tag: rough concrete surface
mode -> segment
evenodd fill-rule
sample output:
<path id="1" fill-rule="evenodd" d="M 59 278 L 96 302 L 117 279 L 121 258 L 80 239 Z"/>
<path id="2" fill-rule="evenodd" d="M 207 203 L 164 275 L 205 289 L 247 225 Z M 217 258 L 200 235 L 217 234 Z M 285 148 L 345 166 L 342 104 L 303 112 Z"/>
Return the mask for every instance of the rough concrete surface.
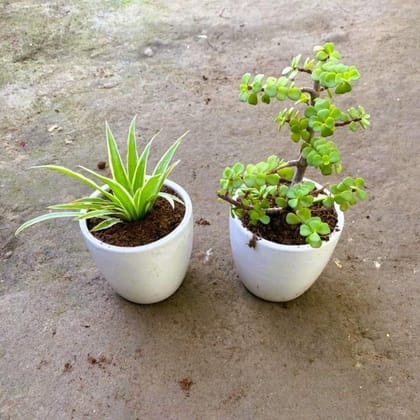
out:
<path id="1" fill-rule="evenodd" d="M 420 4 L 415 0 L 284 1 L 90 0 L 69 1 L 2 0 L 0 4 L 0 135 L 2 150 L 0 188 L 0 419 L 420 419 L 420 396 L 419 174 L 419 36 Z M 310 54 L 313 46 L 328 40 L 335 42 L 345 62 L 357 64 L 363 76 L 348 101 L 364 105 L 371 116 L 371 129 L 354 135 L 345 129 L 340 131 L 345 174 L 365 176 L 371 199 L 347 212 L 345 230 L 332 260 L 314 286 L 301 297 L 287 304 L 268 303 L 252 296 L 240 285 L 231 260 L 227 229 L 228 207 L 214 198 L 222 168 L 239 160 L 250 163 L 276 151 L 289 158 L 287 133 L 278 133 L 273 119 L 281 104 L 253 107 L 238 102 L 238 82 L 245 71 L 278 74 L 294 53 Z M 196 225 L 191 265 L 182 287 L 167 301 L 149 306 L 134 305 L 118 297 L 97 271 L 82 242 L 76 222 L 56 221 L 39 225 L 14 238 L 14 231 L 21 222 L 43 212 L 46 206 L 88 194 L 84 187 L 49 172 L 27 169 L 41 163 L 58 163 L 74 168 L 80 164 L 94 169 L 105 156 L 104 121 L 109 121 L 122 148 L 130 119 L 137 113 L 139 138 L 145 141 L 160 128 L 164 130 L 154 146 L 155 158 L 182 132 L 191 130 L 178 155 L 182 162 L 171 176 L 191 193 L 196 220 L 204 217 L 211 225 Z"/>

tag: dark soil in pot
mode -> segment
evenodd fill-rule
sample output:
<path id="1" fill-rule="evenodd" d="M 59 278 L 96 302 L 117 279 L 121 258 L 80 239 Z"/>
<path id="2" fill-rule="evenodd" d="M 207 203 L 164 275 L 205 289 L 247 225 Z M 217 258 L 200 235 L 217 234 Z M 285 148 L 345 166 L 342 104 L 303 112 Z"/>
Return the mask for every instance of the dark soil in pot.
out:
<path id="1" fill-rule="evenodd" d="M 185 214 L 185 206 L 176 202 L 174 210 L 167 200 L 158 197 L 152 210 L 148 213 L 144 219 L 136 221 L 119 223 L 107 229 L 95 232 L 91 232 L 98 240 L 112 245 L 124 247 L 132 247 L 144 245 L 157 241 L 172 232 L 181 222 Z M 101 220 L 95 219 L 91 219 L 87 221 L 88 230 L 90 230 Z M 165 187 L 164 192 L 175 193 Z"/>
<path id="2" fill-rule="evenodd" d="M 266 225 L 259 222 L 255 225 L 251 225 L 249 222 L 249 217 L 245 214 L 243 218 L 241 219 L 243 226 L 256 235 L 256 239 L 262 238 L 277 243 L 287 245 L 306 245 L 305 239 L 299 233 L 300 225 L 289 225 L 286 221 L 286 217 L 289 210 L 285 209 L 284 211 L 277 214 L 270 215 L 270 223 Z M 337 215 L 334 207 L 329 208 L 321 205 L 316 205 L 311 208 L 312 217 L 320 217 L 322 221 L 329 225 L 331 232 L 335 230 L 337 222 Z M 325 235 L 322 240 L 329 240 L 329 235 Z M 254 243 L 250 243 L 250 246 L 255 246 Z"/>

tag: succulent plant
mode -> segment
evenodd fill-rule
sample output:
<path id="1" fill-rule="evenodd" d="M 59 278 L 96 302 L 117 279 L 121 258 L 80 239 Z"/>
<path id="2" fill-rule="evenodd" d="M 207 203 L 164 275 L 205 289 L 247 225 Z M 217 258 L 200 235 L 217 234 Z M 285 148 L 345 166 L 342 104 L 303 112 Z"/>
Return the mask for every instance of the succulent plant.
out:
<path id="1" fill-rule="evenodd" d="M 317 188 L 313 182 L 303 179 L 308 165 L 316 168 L 325 176 L 342 173 L 341 154 L 334 138 L 337 129 L 346 126 L 353 132 L 360 128 L 365 129 L 369 126 L 369 116 L 362 106 L 351 107 L 343 111 L 334 101 L 337 97 L 352 92 L 352 83 L 361 78 L 358 69 L 352 65 L 348 66 L 341 62 L 341 56 L 332 43 L 327 43 L 320 47 L 314 47 L 314 57 L 302 61 L 301 55 L 295 56 L 279 77 L 267 77 L 262 74 L 253 76 L 249 73 L 244 74 L 240 86 L 240 101 L 253 105 L 260 103 L 269 104 L 273 101 L 292 100 L 294 104 L 281 110 L 275 118 L 279 130 L 288 126 L 292 142 L 299 144 L 299 156 L 293 160 L 286 160 L 275 155 L 270 156 L 264 161 L 254 164 L 237 163 L 230 167 L 225 168 L 221 176 L 218 197 L 230 203 L 232 212 L 241 219 L 246 213 L 251 224 L 270 224 L 270 215 L 287 210 L 286 222 L 290 224 L 299 225 L 300 234 L 311 247 L 319 247 L 330 232 L 329 226 L 318 217 L 312 216 L 311 207 L 320 203 L 324 206 L 330 207 L 337 203 L 342 211 L 346 210 L 360 200 L 367 199 L 363 177 L 347 177 L 337 184 L 331 184 L 326 188 Z M 307 87 L 298 85 L 295 80 L 300 74 L 305 74 L 311 79 L 312 85 Z"/>

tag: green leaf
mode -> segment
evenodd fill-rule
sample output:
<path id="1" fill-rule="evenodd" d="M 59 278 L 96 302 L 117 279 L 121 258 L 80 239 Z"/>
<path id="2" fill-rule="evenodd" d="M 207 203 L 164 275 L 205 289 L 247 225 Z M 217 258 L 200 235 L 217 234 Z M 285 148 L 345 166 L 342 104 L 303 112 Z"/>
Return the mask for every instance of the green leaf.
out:
<path id="1" fill-rule="evenodd" d="M 322 202 L 324 206 L 328 207 L 332 207 L 332 206 L 334 203 L 334 198 L 331 196 L 329 196 L 322 201 Z"/>
<path id="2" fill-rule="evenodd" d="M 345 81 L 336 86 L 335 93 L 340 94 L 344 94 L 351 91 L 352 89 L 351 84 Z"/>
<path id="3" fill-rule="evenodd" d="M 132 190 L 134 193 L 143 186 L 146 177 L 147 167 L 147 163 L 149 158 L 150 148 L 152 144 L 154 139 L 159 135 L 160 131 L 158 131 L 149 141 L 137 161 L 136 168 L 133 175 L 132 184 Z"/>
<path id="4" fill-rule="evenodd" d="M 306 130 L 302 130 L 304 131 L 301 131 L 301 136 L 304 141 L 307 142 L 310 140 L 310 132 Z"/>
<path id="5" fill-rule="evenodd" d="M 302 222 L 300 218 L 294 213 L 288 213 L 286 216 L 286 221 L 287 223 L 292 225 L 301 223 Z"/>
<path id="6" fill-rule="evenodd" d="M 277 185 L 279 181 L 279 177 L 280 178 L 278 174 L 271 174 L 266 176 L 266 182 L 270 185 Z"/>
<path id="7" fill-rule="evenodd" d="M 301 198 L 300 203 L 303 207 L 310 207 L 312 204 L 314 199 L 313 196 L 308 195 Z"/>
<path id="8" fill-rule="evenodd" d="M 261 98 L 261 100 L 263 103 L 270 104 L 270 96 L 267 94 L 263 94 Z"/>
<path id="9" fill-rule="evenodd" d="M 266 185 L 265 184 L 265 175 L 261 173 L 258 173 L 256 177 L 256 184 L 260 186 Z"/>
<path id="10" fill-rule="evenodd" d="M 318 233 L 322 235 L 328 235 L 330 232 L 329 224 L 321 222 L 317 230 Z"/>
<path id="11" fill-rule="evenodd" d="M 295 87 L 291 87 L 288 91 L 287 94 L 288 98 L 292 100 L 296 100 L 300 99 L 301 94 L 301 90 L 299 88 Z"/>
<path id="12" fill-rule="evenodd" d="M 292 208 L 295 209 L 298 205 L 299 202 L 298 199 L 291 199 L 288 201 L 288 205 Z"/>
<path id="13" fill-rule="evenodd" d="M 306 208 L 304 208 L 297 211 L 297 213 L 298 217 L 303 221 L 301 222 L 305 222 L 311 217 L 311 213 L 310 209 Z"/>
<path id="14" fill-rule="evenodd" d="M 358 177 L 354 179 L 354 186 L 359 188 L 364 186 L 364 182 L 365 183 L 363 178 L 359 177 Z"/>
<path id="15" fill-rule="evenodd" d="M 329 128 L 326 124 L 322 124 L 321 131 L 320 129 L 321 136 L 326 137 L 331 136 L 334 132 L 334 131 L 330 126 Z"/>
<path id="16" fill-rule="evenodd" d="M 286 75 L 292 71 L 294 69 L 290 66 L 288 66 L 284 68 L 282 72 L 282 75 Z"/>
<path id="17" fill-rule="evenodd" d="M 248 84 L 251 77 L 251 73 L 245 73 L 242 77 L 242 83 L 244 84 Z"/>
<path id="18" fill-rule="evenodd" d="M 305 237 L 310 235 L 312 234 L 312 230 L 308 225 L 304 224 L 302 224 L 299 231 L 301 236 Z"/>
<path id="19" fill-rule="evenodd" d="M 309 118 L 317 115 L 317 112 L 314 106 L 310 106 L 306 107 L 304 114 L 307 118 Z"/>
<path id="20" fill-rule="evenodd" d="M 89 211 L 104 210 L 108 211 L 111 210 L 115 213 L 119 212 L 124 214 L 118 210 L 112 202 L 105 200 L 100 204 L 91 203 L 87 202 L 86 203 L 78 200 L 72 202 L 48 206 L 49 209 L 58 210 L 87 210 Z"/>
<path id="21" fill-rule="evenodd" d="M 58 218 L 67 218 L 71 217 L 75 218 L 79 216 L 80 212 L 78 211 L 76 212 L 53 212 L 49 213 L 33 218 L 19 226 L 17 230 L 15 231 L 15 235 L 17 235 L 23 231 L 25 229 L 32 226 L 37 223 Z"/>
<path id="22" fill-rule="evenodd" d="M 270 223 L 270 217 L 268 215 L 264 215 L 259 218 L 259 220 L 260 222 L 266 225 Z"/>
<path id="23" fill-rule="evenodd" d="M 301 136 L 299 132 L 297 133 L 292 133 L 290 138 L 291 138 L 292 141 L 296 143 L 300 140 Z"/>
<path id="24" fill-rule="evenodd" d="M 315 131 L 320 132 L 323 126 L 323 125 L 320 121 L 314 120 L 310 120 L 309 123 L 310 127 Z"/>
<path id="25" fill-rule="evenodd" d="M 180 145 L 185 136 L 189 133 L 187 132 L 186 132 L 176 140 L 168 149 L 161 158 L 157 164 L 151 176 L 155 175 L 162 174 L 166 172 L 171 161 L 176 151 Z"/>
<path id="26" fill-rule="evenodd" d="M 357 189 L 356 192 L 357 195 L 360 200 L 362 200 L 362 201 L 367 199 L 368 197 L 368 193 L 366 191 L 359 189 Z"/>
<path id="27" fill-rule="evenodd" d="M 243 172 L 245 168 L 243 164 L 239 162 L 236 162 L 232 168 L 234 174 L 239 175 Z"/>
<path id="28" fill-rule="evenodd" d="M 325 121 L 329 115 L 330 111 L 329 109 L 322 109 L 317 113 L 318 117 L 321 121 Z"/>
<path id="29" fill-rule="evenodd" d="M 324 61 L 328 58 L 328 54 L 321 50 L 322 51 L 318 51 L 316 55 L 316 59 L 320 61 Z"/>
<path id="30" fill-rule="evenodd" d="M 131 186 L 133 185 L 133 181 L 134 175 L 136 169 L 138 157 L 137 151 L 137 147 L 135 133 L 135 127 L 136 117 L 134 117 L 130 124 L 128 133 L 127 146 L 127 173 Z"/>
<path id="31" fill-rule="evenodd" d="M 38 166 L 35 166 L 31 168 L 44 168 L 56 172 L 60 173 L 69 177 L 75 179 L 81 183 L 86 185 L 94 190 L 98 191 L 105 196 L 111 200 L 112 200 L 112 195 L 100 186 L 93 181 L 83 175 L 64 167 L 56 165 L 42 165 Z"/>
<path id="32" fill-rule="evenodd" d="M 324 82 L 323 84 L 327 87 L 334 87 L 336 84 L 336 77 L 335 73 L 331 72 L 327 72 L 325 75 Z"/>
<path id="33" fill-rule="evenodd" d="M 264 77 L 264 75 L 262 74 L 257 74 L 254 79 L 252 83 L 252 89 L 254 93 L 259 93 L 262 89 L 262 81 Z"/>
<path id="34" fill-rule="evenodd" d="M 285 208 L 287 206 L 287 202 L 284 198 L 280 197 L 277 197 L 275 201 L 277 206 L 280 208 Z"/>
<path id="35" fill-rule="evenodd" d="M 327 117 L 325 121 L 325 125 L 332 130 L 333 130 L 335 126 L 335 122 L 334 118 L 330 117 Z"/>
<path id="36" fill-rule="evenodd" d="M 323 47 L 324 51 L 330 55 L 334 51 L 335 47 L 334 43 L 330 42 L 328 42 L 323 45 Z"/>
<path id="37" fill-rule="evenodd" d="M 294 171 L 293 168 L 289 167 L 287 168 L 285 168 L 281 169 L 277 172 L 280 177 L 285 180 L 290 181 L 292 180 L 294 175 Z"/>
<path id="38" fill-rule="evenodd" d="M 280 87 L 286 87 L 289 83 L 289 81 L 287 77 L 281 76 L 283 77 L 280 77 L 277 81 L 277 85 L 278 89 Z"/>
<path id="39" fill-rule="evenodd" d="M 244 183 L 245 183 L 247 187 L 253 187 L 256 183 L 256 176 L 252 174 L 253 175 L 246 175 L 244 178 Z"/>
<path id="40" fill-rule="evenodd" d="M 270 97 L 275 97 L 277 94 L 277 88 L 275 84 L 266 84 L 266 86 L 264 88 L 264 92 Z"/>
<path id="41" fill-rule="evenodd" d="M 276 99 L 280 101 L 282 101 L 286 99 L 287 97 L 288 89 L 284 87 L 277 87 L 277 92 Z"/>
<path id="42" fill-rule="evenodd" d="M 131 219 L 135 219 L 136 210 L 135 209 L 135 205 L 132 197 L 129 191 L 122 185 L 113 179 L 102 176 L 87 168 L 81 166 L 79 167 L 92 175 L 98 179 L 110 188 L 113 194 L 109 194 L 113 202 L 115 202 L 129 214 Z"/>
<path id="43" fill-rule="evenodd" d="M 322 243 L 322 242 L 318 234 L 316 233 L 312 233 L 312 234 L 308 236 L 306 240 L 310 245 L 310 246 L 314 248 L 318 248 L 321 247 Z"/>
<path id="44" fill-rule="evenodd" d="M 171 206 L 173 210 L 175 207 L 175 202 L 179 203 L 180 204 L 185 205 L 183 201 L 176 196 L 172 194 L 160 191 L 158 194 L 158 196 L 166 200 Z"/>
<path id="45" fill-rule="evenodd" d="M 353 196 L 351 191 L 343 191 L 341 194 L 342 198 L 346 201 L 348 201 L 348 202 L 352 200 Z"/>
<path id="46" fill-rule="evenodd" d="M 248 98 L 248 103 L 251 105 L 257 105 L 258 101 L 258 98 L 256 93 L 254 92 L 250 94 Z"/>
<path id="47" fill-rule="evenodd" d="M 101 209 L 93 210 L 89 211 L 80 213 L 78 218 L 76 219 L 81 220 L 93 218 L 103 218 L 101 219 L 107 218 L 110 216 L 118 216 L 120 212 L 115 212 L 114 209 L 110 208 L 105 208 Z"/>
<path id="48" fill-rule="evenodd" d="M 128 177 L 127 173 L 125 169 L 114 137 L 107 122 L 106 122 L 106 134 L 108 154 L 108 158 L 111 171 L 113 179 L 119 184 L 129 191 L 131 191 L 131 184 Z"/>
<path id="49" fill-rule="evenodd" d="M 158 174 L 148 178 L 142 189 L 139 189 L 136 193 L 134 197 L 135 204 L 136 208 L 136 218 L 139 219 L 143 218 L 153 205 L 160 192 L 161 186 L 161 176 Z"/>
<path id="50" fill-rule="evenodd" d="M 246 91 L 242 91 L 240 94 L 239 98 L 241 102 L 247 102 L 249 98 L 249 93 Z"/>
<path id="51" fill-rule="evenodd" d="M 116 224 L 121 222 L 121 220 L 117 218 L 108 218 L 104 220 L 96 225 L 92 230 L 92 232 L 103 230 L 107 229 Z"/>

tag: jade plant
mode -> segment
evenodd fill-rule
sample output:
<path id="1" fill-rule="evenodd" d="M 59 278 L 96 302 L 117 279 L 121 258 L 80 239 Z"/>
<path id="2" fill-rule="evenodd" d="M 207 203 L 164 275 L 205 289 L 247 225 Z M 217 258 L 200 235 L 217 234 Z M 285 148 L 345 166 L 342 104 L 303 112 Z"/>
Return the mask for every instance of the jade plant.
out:
<path id="1" fill-rule="evenodd" d="M 351 92 L 353 83 L 361 76 L 355 66 L 342 63 L 340 54 L 332 43 L 326 43 L 322 46 L 314 48 L 314 57 L 303 60 L 300 54 L 295 56 L 279 77 L 265 77 L 262 73 L 252 76 L 249 72 L 243 75 L 240 87 L 240 101 L 253 105 L 260 103 L 269 104 L 273 101 L 292 101 L 293 105 L 280 111 L 275 119 L 279 129 L 287 127 L 290 133 L 290 140 L 299 145 L 299 153 L 296 159 L 286 160 L 273 154 L 264 161 L 254 164 L 245 165 L 239 162 L 224 169 L 220 182 L 218 197 L 230 203 L 233 214 L 241 219 L 247 218 L 250 225 L 269 224 L 272 216 L 281 212 L 286 215 L 286 223 L 299 226 L 299 232 L 307 244 L 316 248 L 322 246 L 322 241 L 327 239 L 331 230 L 329 225 L 319 217 L 312 214 L 315 206 L 331 207 L 336 203 L 343 212 L 357 202 L 367 198 L 363 178 L 346 176 L 341 182 L 319 186 L 304 178 L 307 166 L 316 167 L 323 176 L 342 173 L 341 155 L 335 140 L 336 130 L 346 127 L 355 133 L 359 128 L 366 129 L 369 125 L 369 116 L 361 105 L 343 110 L 335 103 L 338 97 Z M 306 76 L 310 81 L 309 86 L 297 84 L 298 76 Z"/>
<path id="2" fill-rule="evenodd" d="M 17 229 L 16 234 L 29 227 L 39 222 L 59 218 L 72 218 L 77 220 L 94 218 L 100 221 L 91 231 L 103 230 L 123 221 L 128 222 L 143 219 L 151 210 L 158 197 L 165 199 L 174 207 L 174 201 L 184 204 L 179 198 L 162 190 L 162 186 L 167 178 L 179 161 L 171 162 L 176 151 L 186 133 L 177 139 L 167 150 L 158 162 L 151 174 L 146 173 L 150 149 L 155 136 L 148 143 L 140 154 L 138 153 L 135 132 L 135 117 L 129 127 L 127 146 L 126 165 L 123 161 L 114 137 L 108 124 L 106 124 L 106 136 L 109 166 L 111 171 L 111 177 L 104 176 L 83 166 L 78 167 L 92 178 L 59 165 L 41 165 L 34 168 L 42 168 L 63 174 L 101 193 L 99 197 L 84 197 L 68 203 L 54 205 L 47 207 L 53 211 L 34 218 L 24 223 Z"/>

